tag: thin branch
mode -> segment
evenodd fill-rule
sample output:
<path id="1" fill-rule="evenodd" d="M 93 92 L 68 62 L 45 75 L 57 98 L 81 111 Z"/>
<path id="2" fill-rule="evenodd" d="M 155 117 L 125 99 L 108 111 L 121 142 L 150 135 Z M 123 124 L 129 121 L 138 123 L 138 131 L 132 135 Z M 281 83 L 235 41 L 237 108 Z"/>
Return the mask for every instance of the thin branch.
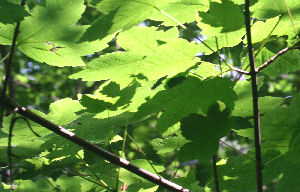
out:
<path id="1" fill-rule="evenodd" d="M 12 190 L 13 189 L 15 189 L 13 181 L 12 172 L 12 157 L 14 157 L 19 158 L 19 157 L 13 154 L 12 151 L 12 145 L 13 129 L 15 124 L 18 119 L 23 119 L 27 124 L 27 125 L 32 132 L 38 137 L 40 137 L 40 135 L 35 132 L 32 128 L 30 124 L 26 118 L 22 117 L 16 117 L 16 111 L 14 111 L 13 115 L 13 119 L 12 117 L 9 128 L 8 143 L 7 153 L 8 157 L 8 162 L 9 176 Z"/>
<path id="2" fill-rule="evenodd" d="M 8 162 L 9 178 L 11 186 L 11 190 L 12 189 L 14 190 L 15 188 L 12 175 L 12 144 L 11 146 L 12 140 L 12 136 L 13 128 L 16 122 L 17 118 L 16 119 L 16 114 L 14 113 L 10 123 L 9 129 L 8 142 L 7 154 L 8 158 Z"/>
<path id="3" fill-rule="evenodd" d="M 256 69 L 256 72 L 258 72 L 262 70 L 267 67 L 267 66 L 273 62 L 280 56 L 284 54 L 290 50 L 290 48 L 288 47 L 286 48 L 285 48 L 281 50 L 268 60 L 265 62 L 260 66 Z"/>
<path id="4" fill-rule="evenodd" d="M 124 150 L 125 152 L 125 147 L 127 135 L 128 121 L 129 116 L 128 118 L 129 113 L 127 116 L 125 129 L 124 130 L 123 141 L 122 146 L 122 150 L 120 155 L 121 159 L 123 156 L 125 159 Z M 117 173 L 116 188 L 117 190 L 119 186 L 119 182 L 120 172 L 121 168 L 119 166 Z"/>
<path id="5" fill-rule="evenodd" d="M 13 37 L 12 44 L 8 60 L 6 63 L 5 68 L 5 79 L 3 84 L 3 88 L 1 93 L 0 100 L 3 101 L 6 95 L 7 87 L 10 81 L 12 73 L 11 71 L 12 69 L 12 60 L 14 55 L 16 44 L 17 38 L 19 33 L 20 23 L 21 22 L 17 23 L 16 28 L 15 28 Z M 0 106 L 0 128 L 4 127 L 3 126 L 4 106 Z M 21 2 L 21 6 L 25 6 L 25 0 L 22 0 Z"/>
<path id="6" fill-rule="evenodd" d="M 5 55 L 0 62 L 0 64 L 3 62 L 9 57 L 10 53 L 9 53 Z"/>
<path id="7" fill-rule="evenodd" d="M 127 137 L 136 145 L 138 151 L 140 151 L 146 159 L 149 164 L 157 175 L 159 175 L 158 171 L 156 169 L 153 165 L 152 163 L 146 154 L 134 139 L 128 134 L 127 133 Z"/>
<path id="8" fill-rule="evenodd" d="M 101 182 L 101 186 L 102 185 L 102 181 L 98 176 L 90 167 L 86 161 L 79 155 L 75 156 L 80 159 L 84 164 L 85 166 L 92 174 L 97 180 L 97 181 Z M 103 185 L 107 186 L 105 183 Z"/>
<path id="9" fill-rule="evenodd" d="M 84 176 L 83 176 L 80 174 L 70 169 L 67 169 L 65 168 L 66 171 L 75 175 L 82 178 L 83 179 L 95 184 L 104 188 L 108 189 L 110 191 L 114 191 L 112 189 L 107 186 L 104 185 L 100 183 L 94 181 Z"/>
<path id="10" fill-rule="evenodd" d="M 190 192 L 190 190 L 186 189 L 179 185 L 163 178 L 143 169 L 132 164 L 125 159 L 119 157 L 114 154 L 109 152 L 98 146 L 93 144 L 90 142 L 79 137 L 74 133 L 62 127 L 57 125 L 50 121 L 38 115 L 23 107 L 21 107 L 16 104 L 9 98 L 5 96 L 5 100 L 0 100 L 0 104 L 4 106 L 7 109 L 12 110 L 16 109 L 15 111 L 21 115 L 35 122 L 57 134 L 87 150 L 88 150 L 101 157 L 107 160 L 111 163 L 121 167 L 139 176 L 168 190 L 176 192 Z"/>
<path id="11" fill-rule="evenodd" d="M 260 120 L 259 108 L 258 97 L 258 86 L 257 73 L 255 67 L 253 49 L 251 37 L 250 13 L 249 6 L 250 2 L 248 1 L 250 0 L 245 0 L 245 17 L 246 33 L 247 39 L 250 68 L 251 82 L 252 86 L 253 108 L 254 131 L 255 141 L 256 164 L 256 176 L 257 188 L 257 192 L 261 192 L 263 191 L 262 170 L 263 167 L 261 157 L 261 141 Z"/>
<path id="12" fill-rule="evenodd" d="M 289 8 L 287 4 L 287 2 L 288 1 L 284 0 L 285 4 L 286 7 L 289 15 L 289 17 L 291 21 L 295 34 L 297 38 L 298 40 L 299 38 L 298 33 L 294 23 L 292 15 Z"/>
<path id="13" fill-rule="evenodd" d="M 222 144 L 227 146 L 231 148 L 236 151 L 242 155 L 246 156 L 254 162 L 255 162 L 255 159 L 254 159 L 245 153 L 242 152 L 230 145 L 226 143 L 221 140 L 218 141 L 222 143 Z"/>
<path id="14" fill-rule="evenodd" d="M 242 74 L 249 75 L 250 73 L 250 72 L 240 69 L 234 67 L 230 70 L 236 71 Z"/>
<path id="15" fill-rule="evenodd" d="M 217 155 L 214 155 L 212 159 L 213 159 L 213 164 L 214 174 L 214 178 L 215 184 L 216 192 L 220 192 L 219 183 L 217 171 L 217 165 L 216 167 L 217 159 Z"/>

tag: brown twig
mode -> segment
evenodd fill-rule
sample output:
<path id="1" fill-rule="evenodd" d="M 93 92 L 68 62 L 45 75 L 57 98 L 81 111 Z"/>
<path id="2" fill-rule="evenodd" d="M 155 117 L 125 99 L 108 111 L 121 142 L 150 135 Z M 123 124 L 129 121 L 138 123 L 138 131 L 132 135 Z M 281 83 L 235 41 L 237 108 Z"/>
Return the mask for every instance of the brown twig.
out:
<path id="1" fill-rule="evenodd" d="M 286 48 L 285 48 L 281 50 L 276 54 L 268 60 L 265 62 L 260 66 L 256 69 L 256 72 L 258 72 L 262 70 L 267 67 L 267 66 L 273 62 L 280 56 L 284 54 L 291 49 L 288 47 Z"/>
<path id="2" fill-rule="evenodd" d="M 250 2 L 248 1 L 250 0 L 245 0 L 245 18 L 246 32 L 248 48 L 248 52 L 250 67 L 251 82 L 252 86 L 253 108 L 254 132 L 255 140 L 256 164 L 256 176 L 257 188 L 257 192 L 263 192 L 262 172 L 263 164 L 262 166 L 261 153 L 261 140 L 260 119 L 259 109 L 258 96 L 258 87 L 257 72 L 255 68 L 253 49 L 253 47 L 251 37 L 250 13 L 249 7 Z"/>

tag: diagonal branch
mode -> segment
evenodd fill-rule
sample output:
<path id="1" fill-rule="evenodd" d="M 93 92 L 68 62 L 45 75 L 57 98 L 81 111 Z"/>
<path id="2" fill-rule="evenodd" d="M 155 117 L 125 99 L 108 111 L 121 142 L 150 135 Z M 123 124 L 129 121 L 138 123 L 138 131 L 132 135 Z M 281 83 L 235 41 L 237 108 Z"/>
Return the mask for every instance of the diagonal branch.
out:
<path id="1" fill-rule="evenodd" d="M 23 107 L 18 106 L 12 100 L 5 96 L 5 100 L 0 100 L 0 105 L 3 105 L 7 109 L 12 110 L 35 122 L 57 134 L 74 143 L 78 145 L 111 162 L 111 163 L 121 167 L 137 175 L 170 191 L 179 192 L 190 192 L 190 190 L 186 189 L 179 185 L 163 178 L 143 169 L 132 164 L 128 161 L 115 155 L 115 154 L 109 152 L 91 143 L 90 142 L 79 137 L 74 133 L 45 119 L 38 115 Z"/>
<path id="2" fill-rule="evenodd" d="M 256 72 L 258 72 L 262 70 L 267 67 L 267 66 L 273 62 L 280 56 L 284 54 L 291 49 L 288 47 L 286 48 L 285 48 L 281 50 L 276 54 L 268 60 L 265 62 L 260 66 L 256 69 Z"/>

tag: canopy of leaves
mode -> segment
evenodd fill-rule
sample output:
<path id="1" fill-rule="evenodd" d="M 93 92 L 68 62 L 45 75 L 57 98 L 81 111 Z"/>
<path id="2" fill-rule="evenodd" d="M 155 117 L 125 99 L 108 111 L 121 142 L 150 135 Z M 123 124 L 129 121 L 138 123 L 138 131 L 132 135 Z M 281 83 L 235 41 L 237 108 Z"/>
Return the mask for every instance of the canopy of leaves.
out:
<path id="1" fill-rule="evenodd" d="M 216 164 L 221 192 L 256 191 L 255 150 L 253 127 L 253 86 L 249 73 L 249 59 L 244 17 L 244 0 L 56 0 L 26 1 L 25 7 L 20 5 L 21 0 L 0 0 L 0 76 L 6 77 L 7 64 L 11 64 L 12 72 L 7 91 L 9 96 L 38 115 L 72 132 L 78 136 L 106 150 L 127 160 L 143 169 L 165 178 L 192 191 L 210 192 L 215 190 L 212 156 L 219 158 Z M 250 2 L 251 32 L 256 68 L 266 64 L 265 68 L 258 72 L 258 96 L 261 130 L 261 146 L 263 182 L 268 191 L 289 192 L 300 191 L 300 149 L 300 136 L 299 132 L 300 118 L 300 80 L 299 76 L 300 64 L 299 39 L 300 22 L 300 3 L 296 0 L 263 0 Z M 6 111 L 3 126 L 0 130 L 0 168 L 0 191 L 10 191 L 12 187 L 7 172 L 11 174 L 18 191 L 117 191 L 140 192 L 164 191 L 160 187 L 100 158 L 92 152 L 82 148 L 30 120 L 24 119 L 13 111 Z M 13 128 L 11 140 L 13 154 L 7 154 L 11 121 L 18 118 Z M 287 47 L 288 51 L 275 59 L 269 60 Z M 8 170 L 8 156 L 12 157 L 12 170 Z M 17 34 L 15 49 L 11 54 L 11 45 Z M 18 23 L 19 31 L 14 33 Z M 3 82 L 0 86 L 2 94 Z"/>

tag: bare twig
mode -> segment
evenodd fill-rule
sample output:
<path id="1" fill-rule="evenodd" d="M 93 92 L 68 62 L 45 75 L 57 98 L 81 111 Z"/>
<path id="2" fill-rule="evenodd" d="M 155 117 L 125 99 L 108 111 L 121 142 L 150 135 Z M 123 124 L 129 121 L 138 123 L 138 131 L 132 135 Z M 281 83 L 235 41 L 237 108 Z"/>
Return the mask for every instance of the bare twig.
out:
<path id="1" fill-rule="evenodd" d="M 222 144 L 227 146 L 238 152 L 240 154 L 244 156 L 246 156 L 254 162 L 255 162 L 255 159 L 254 159 L 245 153 L 244 153 L 230 145 L 226 143 L 221 140 L 218 141 L 222 143 Z"/>
<path id="2" fill-rule="evenodd" d="M 105 188 L 110 191 L 114 191 L 113 189 L 109 188 L 109 187 L 102 184 L 94 181 L 82 175 L 81 174 L 74 171 L 70 169 L 67 169 L 65 168 L 66 171 L 75 175 L 82 178 L 83 179 L 95 184 L 104 188 Z"/>
<path id="3" fill-rule="evenodd" d="M 11 144 L 12 140 L 12 136 L 13 128 L 17 119 L 15 116 L 17 115 L 14 113 L 10 123 L 8 139 L 8 146 L 7 150 L 8 162 L 9 178 L 11 186 L 11 189 L 14 190 L 15 188 L 12 175 L 12 146 Z"/>
<path id="4" fill-rule="evenodd" d="M 284 54 L 290 50 L 290 48 L 288 47 L 286 48 L 285 48 L 281 50 L 268 60 L 265 62 L 260 66 L 256 69 L 256 72 L 258 72 L 262 70 L 267 67 L 267 66 L 273 62 L 280 56 Z"/>
<path id="5" fill-rule="evenodd" d="M 146 159 L 149 164 L 157 175 L 159 175 L 158 171 L 156 169 L 153 165 L 146 153 L 145 153 L 135 140 L 128 134 L 127 133 L 127 137 L 136 145 L 138 151 L 141 152 Z"/>
<path id="6" fill-rule="evenodd" d="M 285 4 L 286 7 L 289 15 L 289 17 L 291 21 L 295 34 L 298 40 L 299 38 L 298 33 L 294 23 L 292 15 L 289 8 L 286 0 L 284 0 Z"/>
<path id="7" fill-rule="evenodd" d="M 260 120 L 259 108 L 258 97 L 258 86 L 257 73 L 255 67 L 253 49 L 251 37 L 250 13 L 249 6 L 250 2 L 248 1 L 250 0 L 245 0 L 245 18 L 246 32 L 248 48 L 248 52 L 250 67 L 251 82 L 252 86 L 253 108 L 254 130 L 255 141 L 256 163 L 256 176 L 257 188 L 257 192 L 261 192 L 263 191 L 262 186 L 263 188 L 262 175 L 262 169 L 263 167 L 261 157 L 261 141 Z"/>

